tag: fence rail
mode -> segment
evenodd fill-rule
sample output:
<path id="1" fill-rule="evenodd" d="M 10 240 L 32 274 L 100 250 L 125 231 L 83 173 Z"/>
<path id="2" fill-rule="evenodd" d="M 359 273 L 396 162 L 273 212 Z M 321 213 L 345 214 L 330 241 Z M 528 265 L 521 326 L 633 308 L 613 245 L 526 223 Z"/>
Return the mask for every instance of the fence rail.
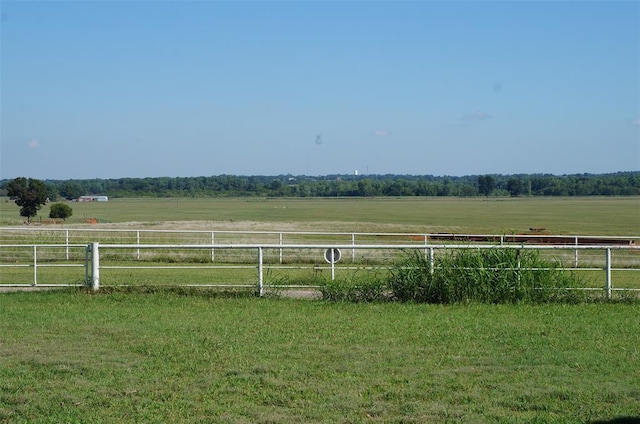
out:
<path id="1" fill-rule="evenodd" d="M 581 246 L 587 245 L 610 246 L 629 246 L 640 245 L 640 236 L 599 236 L 567 235 L 529 234 L 501 234 L 406 233 L 370 232 L 302 232 L 268 231 L 198 230 L 117 229 L 91 228 L 12 227 L 2 227 L 0 231 L 0 244 L 65 244 L 64 257 L 68 261 L 71 257 L 71 249 L 74 245 L 91 243 L 144 245 L 165 244 L 189 244 L 210 245 L 210 262 L 216 261 L 216 249 L 225 244 L 276 244 L 280 245 L 318 243 L 349 245 L 345 252 L 349 252 L 352 262 L 356 261 L 356 250 L 358 246 L 374 244 L 390 244 L 429 245 L 451 243 L 467 243 L 497 245 L 540 245 Z M 573 249 L 573 267 L 579 267 L 579 248 Z M 284 256 L 284 248 L 279 248 L 278 262 L 282 263 L 288 261 Z M 142 249 L 135 249 L 135 259 L 144 259 Z"/>
<path id="2" fill-rule="evenodd" d="M 580 251 L 586 262 L 581 266 L 563 267 L 568 271 L 592 273 L 603 283 L 592 287 L 583 287 L 587 290 L 603 290 L 610 297 L 613 290 L 640 290 L 640 273 L 640 245 L 570 245 L 518 244 L 386 244 L 318 243 L 296 244 L 273 243 L 251 244 L 232 243 L 228 244 L 140 244 L 91 242 L 86 244 L 12 244 L 0 245 L 0 287 L 43 286 L 86 286 L 97 291 L 101 285 L 130 285 L 136 278 L 133 273 L 146 272 L 151 284 L 159 284 L 168 279 L 171 285 L 231 287 L 254 287 L 261 296 L 265 287 L 296 288 L 311 287 L 307 284 L 296 283 L 290 284 L 274 282 L 280 276 L 288 283 L 291 274 L 303 272 L 316 274 L 327 271 L 333 280 L 338 272 L 375 272 L 387 269 L 402 251 L 419 250 L 434 263 L 434 257 L 443 252 L 458 249 L 531 249 L 568 257 L 567 252 Z M 211 262 L 208 255 L 214 251 L 222 252 L 224 261 Z M 613 287 L 613 272 L 625 283 Z M 353 251 L 352 258 L 341 261 L 343 251 Z M 25 282 L 25 271 L 32 271 L 32 281 Z M 287 252 L 288 263 L 282 262 L 283 252 Z M 264 281 L 268 272 L 272 281 Z M 175 276 L 176 269 L 183 274 Z M 161 273 L 165 271 L 170 271 L 168 276 Z M 125 252 L 136 252 L 133 256 Z M 623 274 L 630 277 L 620 278 Z"/>

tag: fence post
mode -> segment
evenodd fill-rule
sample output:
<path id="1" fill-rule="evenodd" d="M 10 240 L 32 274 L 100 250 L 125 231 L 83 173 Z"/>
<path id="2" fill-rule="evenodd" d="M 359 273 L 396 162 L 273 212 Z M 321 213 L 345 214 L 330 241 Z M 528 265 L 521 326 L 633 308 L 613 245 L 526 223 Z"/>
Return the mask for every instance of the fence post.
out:
<path id="1" fill-rule="evenodd" d="M 577 268 L 578 266 L 578 249 L 579 239 L 576 235 L 575 240 L 575 245 L 574 262 L 574 268 Z"/>
<path id="2" fill-rule="evenodd" d="M 33 248 L 33 262 L 34 274 L 34 278 L 32 286 L 37 286 L 37 246 L 34 245 Z"/>
<path id="3" fill-rule="evenodd" d="M 427 256 L 427 251 L 428 241 L 428 237 L 425 233 L 424 238 L 424 244 L 425 248 L 424 251 L 425 259 Z"/>
<path id="4" fill-rule="evenodd" d="M 97 291 L 99 288 L 99 282 L 100 278 L 99 273 L 99 243 L 95 242 L 91 244 L 91 270 L 90 289 L 93 291 Z"/>
<path id="5" fill-rule="evenodd" d="M 517 280 L 519 286 L 521 279 L 521 257 L 520 259 L 521 250 L 519 249 L 516 250 L 517 264 Z"/>
<path id="6" fill-rule="evenodd" d="M 261 298 L 263 295 L 263 251 L 262 247 L 258 247 L 258 293 Z"/>
<path id="7" fill-rule="evenodd" d="M 430 246 L 429 251 L 430 270 L 429 271 L 432 276 L 434 273 L 434 248 Z"/>
<path id="8" fill-rule="evenodd" d="M 605 278 L 605 286 L 606 294 L 608 299 L 611 299 L 612 292 L 611 279 L 611 249 L 607 248 L 606 250 L 605 273 L 606 277 Z"/>
<path id="9" fill-rule="evenodd" d="M 69 260 L 69 231 L 67 228 L 65 231 L 65 238 L 66 250 L 66 254 L 65 256 L 66 260 Z"/>
<path id="10" fill-rule="evenodd" d="M 331 280 L 334 281 L 335 277 L 335 249 L 333 248 L 330 249 L 331 268 Z"/>
<path id="11" fill-rule="evenodd" d="M 87 244 L 85 248 L 85 265 L 84 263 L 85 269 L 85 286 L 89 287 L 89 257 L 91 249 L 91 245 Z"/>
<path id="12" fill-rule="evenodd" d="M 140 232 L 138 229 L 136 232 L 136 244 L 139 245 L 140 245 Z M 141 249 L 137 248 L 137 254 L 136 256 L 138 261 L 140 258 L 140 250 Z"/>
<path id="13" fill-rule="evenodd" d="M 356 262 L 355 261 L 355 233 L 352 233 L 351 235 L 352 253 L 352 263 Z"/>
<path id="14" fill-rule="evenodd" d="M 282 264 L 283 262 L 283 250 L 281 247 L 279 250 L 279 263 Z M 281 231 L 279 234 L 279 244 L 282 245 L 283 243 L 283 235 Z"/>
<path id="15" fill-rule="evenodd" d="M 211 262 L 214 262 L 215 260 L 215 250 L 212 246 L 211 253 Z M 211 244 L 213 247 L 215 240 L 215 233 L 213 230 L 211 233 Z"/>

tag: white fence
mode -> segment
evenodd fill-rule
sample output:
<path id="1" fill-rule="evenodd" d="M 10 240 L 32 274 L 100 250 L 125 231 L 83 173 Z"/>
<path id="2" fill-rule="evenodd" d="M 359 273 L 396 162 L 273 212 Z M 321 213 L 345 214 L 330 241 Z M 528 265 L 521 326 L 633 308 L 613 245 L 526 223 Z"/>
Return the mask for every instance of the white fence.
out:
<path id="1" fill-rule="evenodd" d="M 425 246 L 449 243 L 466 243 L 498 245 L 550 245 L 575 246 L 573 253 L 573 267 L 579 267 L 579 246 L 629 246 L 640 245 L 640 236 L 593 236 L 571 235 L 523 234 L 462 234 L 440 233 L 395 233 L 373 232 L 295 232 L 273 231 L 184 230 L 125 229 L 27 227 L 0 227 L 0 244 L 38 244 L 65 245 L 65 259 L 69 261 L 71 248 L 76 245 L 97 242 L 106 244 L 158 245 L 162 244 L 183 245 L 211 245 L 210 252 L 211 262 L 215 261 L 215 250 L 226 244 L 245 244 L 284 245 L 317 243 L 347 245 L 344 253 L 350 252 L 351 261 L 356 261 L 356 250 L 358 246 L 375 244 Z M 280 248 L 279 263 L 285 262 L 284 250 Z M 135 251 L 136 259 L 142 259 L 141 251 L 138 247 Z"/>
<path id="2" fill-rule="evenodd" d="M 325 244 L 266 244 L 114 244 L 93 242 L 85 244 L 0 244 L 0 287 L 43 286 L 85 286 L 97 291 L 101 285 L 131 285 L 134 272 L 151 272 L 151 284 L 161 284 L 158 272 L 170 270 L 170 284 L 183 286 L 254 287 L 261 296 L 265 287 L 294 288 L 311 286 L 297 283 L 293 276 L 293 285 L 264 280 L 266 273 L 277 278 L 298 272 L 315 273 L 327 271 L 333 280 L 338 272 L 374 272 L 386 269 L 401 252 L 420 250 L 433 264 L 434 256 L 444 251 L 456 249 L 533 249 L 549 253 L 574 263 L 573 256 L 580 252 L 584 262 L 580 267 L 564 267 L 569 271 L 590 272 L 599 276 L 603 283 L 584 289 L 603 290 L 610 297 L 613 290 L 640 290 L 640 283 L 637 276 L 640 269 L 640 245 L 618 245 L 612 246 L 590 245 L 460 244 Z M 624 285 L 613 288 L 613 272 L 621 276 L 624 272 Z M 338 262 L 342 251 L 352 251 L 352 258 Z M 226 254 L 224 260 L 214 261 L 213 251 Z M 175 270 L 186 272 L 183 277 L 176 277 Z M 32 277 L 31 281 L 23 281 L 28 272 Z M 126 273 L 114 278 L 115 272 Z M 285 251 L 289 260 L 283 261 Z M 222 279 L 215 279 L 216 275 L 222 275 Z M 50 271 L 47 276 L 42 275 L 45 271 Z"/>

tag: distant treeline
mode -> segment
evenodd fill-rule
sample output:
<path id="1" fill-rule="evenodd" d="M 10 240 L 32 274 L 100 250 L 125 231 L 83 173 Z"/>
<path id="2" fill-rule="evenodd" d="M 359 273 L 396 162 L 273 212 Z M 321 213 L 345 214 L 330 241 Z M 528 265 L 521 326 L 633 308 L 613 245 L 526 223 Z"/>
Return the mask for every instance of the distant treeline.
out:
<path id="1" fill-rule="evenodd" d="M 162 177 L 140 178 L 52 180 L 45 180 L 50 199 L 75 199 L 84 195 L 106 195 L 113 198 L 122 197 L 213 197 L 217 196 L 236 197 L 248 196 L 269 197 L 341 197 L 402 196 L 457 196 L 461 197 L 488 196 L 619 196 L 640 195 L 640 172 L 621 172 L 609 174 L 590 174 L 558 175 L 540 174 L 449 176 L 379 175 L 331 175 L 318 177 L 285 175 L 275 176 L 243 176 L 225 175 L 202 177 Z M 5 194 L 2 188 L 9 180 L 1 180 L 0 185 L 0 195 Z"/>

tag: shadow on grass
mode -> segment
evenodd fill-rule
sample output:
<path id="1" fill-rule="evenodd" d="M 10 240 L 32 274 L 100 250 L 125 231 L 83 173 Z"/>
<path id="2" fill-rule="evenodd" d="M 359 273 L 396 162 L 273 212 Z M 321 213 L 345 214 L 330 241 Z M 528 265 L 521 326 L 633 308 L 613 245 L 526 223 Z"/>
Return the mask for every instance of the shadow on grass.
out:
<path id="1" fill-rule="evenodd" d="M 251 298 L 260 297 L 254 288 L 204 287 L 163 286 L 140 285 L 142 286 L 116 286 L 112 287 L 106 286 L 101 287 L 98 291 L 93 292 L 85 288 L 73 289 L 73 291 L 79 291 L 88 293 L 92 295 L 99 296 L 117 294 L 138 294 L 184 296 L 210 298 Z"/>

